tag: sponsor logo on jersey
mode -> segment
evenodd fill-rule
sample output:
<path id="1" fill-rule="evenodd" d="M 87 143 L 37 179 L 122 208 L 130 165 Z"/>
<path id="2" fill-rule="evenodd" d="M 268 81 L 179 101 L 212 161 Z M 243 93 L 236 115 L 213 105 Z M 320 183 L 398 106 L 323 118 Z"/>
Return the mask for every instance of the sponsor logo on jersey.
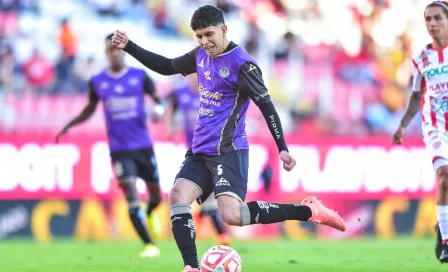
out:
<path id="1" fill-rule="evenodd" d="M 424 71 L 423 74 L 423 75 L 426 80 L 430 80 L 432 78 L 437 75 L 448 74 L 448 65 L 445 65 L 441 67 L 438 67 Z"/>

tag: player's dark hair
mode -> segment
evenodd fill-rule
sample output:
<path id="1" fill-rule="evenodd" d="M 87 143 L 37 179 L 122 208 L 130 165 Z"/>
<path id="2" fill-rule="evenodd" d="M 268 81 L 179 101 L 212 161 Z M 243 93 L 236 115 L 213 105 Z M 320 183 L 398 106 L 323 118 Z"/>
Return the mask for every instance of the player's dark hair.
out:
<path id="1" fill-rule="evenodd" d="M 194 31 L 198 29 L 206 28 L 210 26 L 216 26 L 220 24 L 225 24 L 223 12 L 222 10 L 216 7 L 209 5 L 204 5 L 206 6 L 199 7 L 194 13 L 191 19 L 190 25 L 192 29 Z"/>
<path id="2" fill-rule="evenodd" d="M 446 1 L 434 1 L 426 6 L 425 10 L 430 7 L 438 7 L 442 8 L 443 12 L 448 19 L 448 2 Z"/>
<path id="3" fill-rule="evenodd" d="M 105 41 L 109 41 L 113 39 L 112 38 L 114 35 L 114 33 L 110 33 L 112 34 L 108 34 L 105 38 Z"/>

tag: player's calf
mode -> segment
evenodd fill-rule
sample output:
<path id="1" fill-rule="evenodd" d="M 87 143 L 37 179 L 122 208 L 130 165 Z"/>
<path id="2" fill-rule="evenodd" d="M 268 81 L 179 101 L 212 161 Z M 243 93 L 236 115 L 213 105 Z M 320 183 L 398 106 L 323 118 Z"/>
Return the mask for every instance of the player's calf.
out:
<path id="1" fill-rule="evenodd" d="M 159 182 L 150 182 L 148 186 L 150 194 L 146 211 L 146 214 L 149 216 L 157 206 L 161 203 L 162 199 L 160 189 L 160 185 L 157 183 Z"/>
<path id="2" fill-rule="evenodd" d="M 149 191 L 149 197 L 146 209 L 147 223 L 148 232 L 149 232 L 152 238 L 156 240 L 160 238 L 162 232 L 160 220 L 157 214 L 154 213 L 154 210 L 158 207 L 162 200 L 161 192 L 160 187 L 158 180 L 152 181 L 146 181 Z"/>
<path id="3" fill-rule="evenodd" d="M 289 204 L 279 204 L 262 201 L 254 201 L 242 204 L 239 200 L 229 195 L 220 195 L 218 198 L 218 206 L 221 217 L 227 224 L 231 225 L 242 226 L 254 224 L 268 224 L 286 221 L 287 220 L 294 220 L 307 221 L 312 215 L 311 209 L 308 207 L 303 205 Z"/>
<path id="4" fill-rule="evenodd" d="M 268 224 L 282 222 L 288 220 L 309 221 L 318 224 L 323 224 L 332 227 L 341 231 L 345 231 L 346 227 L 341 217 L 335 212 L 327 208 L 319 201 L 314 197 L 308 197 L 300 205 L 296 204 L 285 204 L 271 203 L 263 201 L 253 201 L 243 204 L 238 200 L 228 195 L 222 195 L 218 197 L 218 205 L 220 213 L 224 221 L 230 225 L 237 225 L 242 226 L 256 224 Z"/>
<path id="5" fill-rule="evenodd" d="M 145 220 L 144 212 L 140 208 L 140 199 L 139 199 L 136 187 L 136 183 L 135 179 L 120 179 L 120 186 L 122 189 L 128 204 L 129 214 L 132 223 L 136 231 L 144 244 L 149 244 L 153 243 L 147 231 L 145 224 Z"/>
<path id="6" fill-rule="evenodd" d="M 199 264 L 196 245 L 195 242 L 196 236 L 196 232 L 194 223 L 191 212 L 191 204 L 197 196 L 201 193 L 198 187 L 187 180 L 177 179 L 169 195 L 171 216 L 172 228 L 173 235 L 177 245 L 181 253 L 185 266 L 190 266 L 193 268 L 199 268 Z"/>
<path id="7" fill-rule="evenodd" d="M 241 205 L 241 201 L 229 195 L 220 195 L 217 197 L 218 205 L 218 210 L 221 217 L 223 221 L 229 225 L 238 226 L 240 226 L 241 220 L 241 211 L 240 213 Z"/>
<path id="8" fill-rule="evenodd" d="M 312 213 L 310 208 L 306 206 L 293 204 L 283 204 L 271 203 L 263 201 L 252 201 L 242 205 L 241 210 L 242 218 L 241 225 L 254 224 L 268 224 L 286 221 L 287 220 L 292 220 L 307 221 L 311 217 Z"/>

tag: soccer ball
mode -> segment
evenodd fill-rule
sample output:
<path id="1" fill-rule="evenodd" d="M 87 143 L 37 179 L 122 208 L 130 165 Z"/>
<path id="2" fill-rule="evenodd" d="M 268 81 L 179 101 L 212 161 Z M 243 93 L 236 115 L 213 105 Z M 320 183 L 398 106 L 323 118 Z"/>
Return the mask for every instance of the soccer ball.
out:
<path id="1" fill-rule="evenodd" d="M 201 263 L 201 270 L 204 272 L 242 272 L 242 264 L 241 259 L 239 255 L 235 250 L 230 247 L 222 245 L 218 245 L 210 248 L 205 252 L 202 258 Z"/>

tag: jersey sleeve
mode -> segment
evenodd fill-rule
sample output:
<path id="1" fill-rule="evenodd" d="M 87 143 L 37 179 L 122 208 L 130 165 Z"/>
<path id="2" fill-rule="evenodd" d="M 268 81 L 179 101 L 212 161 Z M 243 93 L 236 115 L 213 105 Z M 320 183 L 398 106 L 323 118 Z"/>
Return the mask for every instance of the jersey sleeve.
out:
<path id="1" fill-rule="evenodd" d="M 241 91 L 251 98 L 259 108 L 264 117 L 270 131 L 277 145 L 279 152 L 288 150 L 283 132 L 280 118 L 268 94 L 268 92 L 263 80 L 260 68 L 254 62 L 247 61 L 241 66 L 238 74 L 237 83 Z"/>
<path id="2" fill-rule="evenodd" d="M 255 64 L 251 62 L 247 61 L 240 67 L 237 80 L 236 82 L 240 89 L 240 91 L 244 93 L 250 97 L 258 107 L 262 104 L 266 103 L 271 100 L 263 80 L 261 71 L 259 67 Z"/>
<path id="3" fill-rule="evenodd" d="M 426 91 L 426 82 L 418 67 L 418 66 L 414 59 L 412 61 L 412 72 L 413 76 L 412 83 L 412 90 L 413 92 L 417 92 Z"/>
<path id="4" fill-rule="evenodd" d="M 149 76 L 149 75 L 145 73 L 144 78 L 144 92 L 150 95 L 156 94 L 155 93 L 155 85 L 153 81 Z"/>
<path id="5" fill-rule="evenodd" d="M 146 67 L 157 73 L 164 75 L 173 75 L 179 73 L 174 67 L 172 63 L 172 59 L 157 54 L 144 49 L 139 46 L 130 40 L 129 40 L 124 49 L 123 50 L 132 56 Z"/>
<path id="6" fill-rule="evenodd" d="M 196 73 L 196 56 L 199 49 L 199 46 L 182 56 L 173 59 L 172 62 L 173 67 L 180 73 L 185 76 L 190 75 L 188 74 Z"/>

